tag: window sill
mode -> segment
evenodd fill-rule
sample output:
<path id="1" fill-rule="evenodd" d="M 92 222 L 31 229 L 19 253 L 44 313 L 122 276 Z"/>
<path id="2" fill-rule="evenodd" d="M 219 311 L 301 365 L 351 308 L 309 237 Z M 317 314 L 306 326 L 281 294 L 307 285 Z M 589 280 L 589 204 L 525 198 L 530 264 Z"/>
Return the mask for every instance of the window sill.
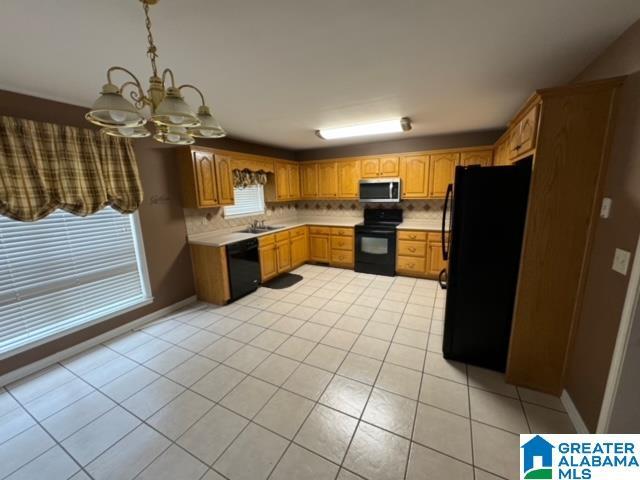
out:
<path id="1" fill-rule="evenodd" d="M 267 210 L 262 210 L 264 211 L 258 211 L 244 214 L 226 215 L 223 214 L 223 218 L 228 220 L 249 217 L 260 216 L 265 215 L 266 211 Z"/>
<path id="2" fill-rule="evenodd" d="M 0 361 L 8 358 L 63 337 L 106 321 L 153 303 L 154 298 L 150 296 L 135 300 L 129 303 L 121 305 L 116 309 L 106 312 L 87 322 L 83 322 L 69 328 L 64 329 L 36 339 L 30 342 L 22 344 L 17 348 L 5 351 L 0 353 Z"/>

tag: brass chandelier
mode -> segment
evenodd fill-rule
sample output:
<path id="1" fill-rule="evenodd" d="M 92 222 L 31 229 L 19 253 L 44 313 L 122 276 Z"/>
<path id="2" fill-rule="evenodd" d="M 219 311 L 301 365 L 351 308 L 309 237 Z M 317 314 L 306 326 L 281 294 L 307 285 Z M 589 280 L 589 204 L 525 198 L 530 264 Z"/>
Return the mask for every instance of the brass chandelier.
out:
<path id="1" fill-rule="evenodd" d="M 148 106 L 150 110 L 149 120 L 155 125 L 156 131 L 153 138 L 161 142 L 178 145 L 186 145 L 194 143 L 194 137 L 205 138 L 221 138 L 227 134 L 213 116 L 200 89 L 190 84 L 176 86 L 173 72 L 167 68 L 159 76 L 156 61 L 158 56 L 151 30 L 151 21 L 149 15 L 149 6 L 155 4 L 159 0 L 141 0 L 145 14 L 148 43 L 147 54 L 151 61 L 152 75 L 149 80 L 149 86 L 146 95 L 140 81 L 131 71 L 119 66 L 110 67 L 107 71 L 107 83 L 102 87 L 101 94 L 85 117 L 90 122 L 102 127 L 101 132 L 114 136 L 132 138 L 148 137 L 152 134 L 145 126 L 148 120 L 141 111 Z M 181 92 L 185 89 L 193 89 L 199 94 L 202 103 L 196 114 L 185 101 Z M 123 72 L 130 77 L 119 86 L 113 83 L 112 78 L 114 72 Z M 128 90 L 131 101 L 124 98 L 125 90 Z M 166 86 L 167 79 L 171 83 Z"/>

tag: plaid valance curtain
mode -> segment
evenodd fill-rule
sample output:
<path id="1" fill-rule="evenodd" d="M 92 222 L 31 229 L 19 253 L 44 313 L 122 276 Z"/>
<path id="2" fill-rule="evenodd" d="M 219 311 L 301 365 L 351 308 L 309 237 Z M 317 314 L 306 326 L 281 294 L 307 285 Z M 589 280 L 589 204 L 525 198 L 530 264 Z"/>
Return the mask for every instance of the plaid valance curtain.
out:
<path id="1" fill-rule="evenodd" d="M 92 130 L 15 118 L 0 115 L 0 214 L 19 221 L 34 221 L 45 217 L 56 209 L 61 209 L 76 215 L 87 216 L 109 205 L 122 213 L 133 213 L 142 202 L 143 195 L 133 148 L 129 140 L 102 135 Z"/>

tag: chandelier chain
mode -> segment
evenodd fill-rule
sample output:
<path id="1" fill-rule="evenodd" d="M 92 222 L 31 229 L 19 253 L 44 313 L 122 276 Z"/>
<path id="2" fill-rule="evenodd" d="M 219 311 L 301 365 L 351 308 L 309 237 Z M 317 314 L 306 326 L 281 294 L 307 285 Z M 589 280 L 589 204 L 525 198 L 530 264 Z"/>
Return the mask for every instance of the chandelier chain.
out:
<path id="1" fill-rule="evenodd" d="M 145 23 L 148 34 L 148 40 L 149 46 L 147 52 L 147 54 L 151 61 L 152 66 L 153 76 L 158 77 L 156 62 L 156 58 L 158 57 L 157 51 L 157 47 L 155 46 L 153 37 L 151 29 L 151 21 L 149 15 L 149 3 L 145 1 L 142 1 L 145 14 Z"/>

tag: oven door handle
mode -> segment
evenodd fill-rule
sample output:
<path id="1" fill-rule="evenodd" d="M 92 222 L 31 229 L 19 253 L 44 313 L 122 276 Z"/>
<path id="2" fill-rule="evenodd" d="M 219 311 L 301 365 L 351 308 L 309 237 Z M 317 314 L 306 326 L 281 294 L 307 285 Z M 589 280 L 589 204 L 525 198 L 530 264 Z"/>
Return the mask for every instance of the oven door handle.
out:
<path id="1" fill-rule="evenodd" d="M 371 235 L 369 234 L 379 235 L 392 236 L 395 234 L 392 232 L 386 231 L 372 230 L 368 230 L 370 231 L 362 232 L 358 232 L 358 235 L 362 236 Z"/>

